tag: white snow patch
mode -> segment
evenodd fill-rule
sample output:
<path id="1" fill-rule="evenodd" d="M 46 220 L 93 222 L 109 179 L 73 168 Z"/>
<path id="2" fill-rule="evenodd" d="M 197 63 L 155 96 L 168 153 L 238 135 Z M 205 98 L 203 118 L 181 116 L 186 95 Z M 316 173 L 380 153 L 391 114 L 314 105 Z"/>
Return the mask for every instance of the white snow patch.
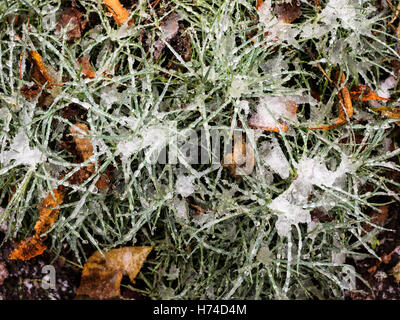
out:
<path id="1" fill-rule="evenodd" d="M 186 222 L 189 220 L 188 215 L 188 211 L 186 205 L 185 200 L 181 200 L 177 198 L 176 197 L 173 201 L 173 207 L 174 207 L 176 211 L 175 216 L 177 219 L 178 220 L 183 220 Z"/>
<path id="2" fill-rule="evenodd" d="M 271 143 L 265 143 L 262 147 L 267 153 L 267 155 L 262 157 L 263 164 L 269 167 L 276 173 L 280 175 L 282 179 L 286 179 L 289 177 L 290 169 L 290 165 L 279 145 L 279 144 L 276 140 Z"/>
<path id="3" fill-rule="evenodd" d="M 296 112 L 294 112 L 293 103 L 290 99 L 281 96 L 279 97 L 275 96 L 273 97 L 265 97 L 260 99 L 260 103 L 257 108 L 257 112 L 252 115 L 249 120 L 249 124 L 252 126 L 263 128 L 263 127 L 267 128 L 276 127 L 276 121 L 279 119 L 286 118 L 295 121 L 296 119 Z"/>
<path id="4" fill-rule="evenodd" d="M 29 140 L 24 131 L 23 128 L 20 128 L 12 143 L 11 142 L 10 150 L 2 153 L 0 158 L 0 162 L 5 165 L 9 164 L 13 160 L 15 160 L 14 165 L 16 166 L 21 164 L 28 165 L 33 167 L 37 164 L 45 160 L 46 158 L 42 152 L 36 147 L 32 148 L 29 147 Z"/>
<path id="5" fill-rule="evenodd" d="M 292 183 L 289 188 L 270 203 L 269 208 L 275 212 L 278 216 L 276 224 L 279 236 L 288 236 L 292 225 L 300 223 L 311 223 L 311 218 L 310 211 L 303 208 L 308 202 L 308 198 L 312 191 L 313 185 L 330 187 L 339 183 L 344 178 L 346 173 L 355 170 L 356 166 L 349 161 L 343 154 L 340 166 L 334 171 L 329 171 L 321 158 L 307 158 L 300 161 L 296 166 L 298 176 Z"/>
<path id="6" fill-rule="evenodd" d="M 183 197 L 187 197 L 191 195 L 191 194 L 195 192 L 195 187 L 193 184 L 193 182 L 195 178 L 196 177 L 192 176 L 179 175 L 178 177 L 175 185 L 176 193 L 179 194 Z"/>

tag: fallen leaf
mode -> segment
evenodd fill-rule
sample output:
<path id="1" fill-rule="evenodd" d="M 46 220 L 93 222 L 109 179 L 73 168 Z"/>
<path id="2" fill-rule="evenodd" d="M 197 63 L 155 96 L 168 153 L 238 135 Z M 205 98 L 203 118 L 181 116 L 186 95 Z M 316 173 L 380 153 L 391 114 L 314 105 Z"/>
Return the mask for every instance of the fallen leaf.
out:
<path id="1" fill-rule="evenodd" d="M 177 35 L 179 28 L 179 23 L 178 23 L 181 19 L 180 15 L 176 13 L 172 13 L 163 23 L 160 27 L 165 37 L 165 41 L 169 42 L 171 40 Z M 155 51 L 154 54 L 154 59 L 157 60 L 161 54 L 163 50 L 166 45 L 165 42 L 160 39 L 158 39 L 154 44 Z"/>
<path id="2" fill-rule="evenodd" d="M 249 145 L 245 143 L 244 139 L 241 139 L 241 141 L 234 141 L 233 152 L 225 155 L 222 161 L 222 166 L 227 168 L 234 177 L 239 177 L 242 175 L 247 175 L 251 174 L 254 168 L 255 164 L 255 158 L 254 153 L 252 149 Z"/>
<path id="3" fill-rule="evenodd" d="M 90 134 L 89 130 L 86 124 L 81 123 L 77 123 L 73 126 L 70 126 L 70 133 L 75 136 L 73 138 L 76 150 L 76 154 L 73 150 L 73 153 L 79 156 L 79 162 L 83 162 L 88 160 L 93 154 L 93 147 L 91 139 L 87 137 L 80 137 L 79 135 L 85 134 L 88 135 Z M 89 177 L 95 173 L 95 166 L 94 162 L 89 162 L 86 166 L 81 168 L 76 172 L 67 180 L 69 184 L 79 185 L 86 181 Z M 108 188 L 111 181 L 111 177 L 112 171 L 111 167 L 100 176 L 95 185 L 100 191 L 104 191 Z"/>
<path id="4" fill-rule="evenodd" d="M 68 42 L 72 42 L 82 37 L 84 27 L 85 28 L 87 21 L 82 20 L 83 15 L 80 11 L 74 8 L 65 8 L 62 12 L 58 20 L 56 28 L 56 33 L 58 34 L 62 32 L 62 30 L 68 26 L 67 34 L 68 38 Z"/>
<path id="5" fill-rule="evenodd" d="M 43 253 L 47 247 L 43 245 L 42 240 L 35 237 L 36 236 L 31 236 L 19 242 L 16 247 L 9 256 L 8 259 L 12 260 L 16 260 L 16 259 L 24 261 L 29 260 Z"/>
<path id="6" fill-rule="evenodd" d="M 400 108 L 395 108 L 385 107 L 381 106 L 383 107 L 373 107 L 372 110 L 381 112 L 382 115 L 387 117 L 391 119 L 400 119 Z M 399 126 L 400 126 L 400 121 L 396 121 L 398 122 L 394 122 Z"/>
<path id="7" fill-rule="evenodd" d="M 118 25 L 121 25 L 126 22 L 129 18 L 129 11 L 123 7 L 119 0 L 104 0 L 104 3 L 107 7 L 109 11 L 113 16 L 115 21 Z M 133 20 L 132 20 L 128 22 L 130 23 L 128 24 L 133 24 Z"/>
<path id="8" fill-rule="evenodd" d="M 290 4 L 290 2 L 282 2 L 275 5 L 274 10 L 275 14 L 277 14 L 279 22 L 280 21 L 286 23 L 291 23 L 301 16 L 302 12 L 301 11 L 301 3 L 297 0 L 292 0 Z"/>
<path id="9" fill-rule="evenodd" d="M 51 73 L 48 68 L 43 61 L 43 60 L 39 53 L 33 50 L 29 52 L 34 65 L 32 72 L 32 78 L 38 82 L 39 84 L 44 85 L 47 81 L 47 86 L 51 87 L 52 86 L 54 85 L 56 81 L 55 81 L 54 77 Z"/>
<path id="10" fill-rule="evenodd" d="M 256 7 L 257 11 L 264 3 L 265 2 L 261 0 L 257 0 Z"/>
<path id="11" fill-rule="evenodd" d="M 42 243 L 46 240 L 47 236 L 41 236 L 52 227 L 57 220 L 59 215 L 59 209 L 54 209 L 63 203 L 65 192 L 64 188 L 60 186 L 47 195 L 47 197 L 42 201 L 38 207 L 39 209 L 39 218 L 34 227 L 35 235 L 27 238 L 19 242 L 13 252 L 9 255 L 9 259 L 30 260 L 30 259 L 42 254 L 47 247 Z"/>
<path id="12" fill-rule="evenodd" d="M 36 83 L 32 83 L 34 84 L 27 84 L 20 88 L 20 92 L 24 95 L 25 99 L 31 102 L 33 102 L 40 94 L 37 104 L 41 107 L 47 105 L 46 100 L 49 96 L 49 94 L 45 92 L 44 92 L 42 87 Z"/>
<path id="13" fill-rule="evenodd" d="M 81 69 L 81 72 L 84 78 L 95 78 L 96 76 L 96 74 L 93 67 L 88 59 L 84 57 L 80 57 L 78 60 L 79 65 Z"/>
<path id="14" fill-rule="evenodd" d="M 344 124 L 348 122 L 347 117 L 350 118 L 352 117 L 354 112 L 352 104 L 350 92 L 345 84 L 342 89 L 338 92 L 339 104 L 338 117 L 333 124 L 328 125 L 324 125 L 316 127 L 308 127 L 308 129 L 313 130 L 319 129 L 324 130 L 328 130 L 333 128 Z M 346 81 L 346 76 L 342 72 L 340 84 L 343 85 Z M 336 73 L 338 78 L 339 72 Z"/>
<path id="15" fill-rule="evenodd" d="M 153 248 L 150 246 L 143 246 L 141 247 L 126 247 L 110 250 L 103 255 L 98 251 L 93 254 L 88 260 L 84 266 L 81 279 L 80 286 L 76 291 L 77 296 L 81 295 L 85 295 L 95 299 L 110 299 L 120 296 L 120 284 L 123 276 L 128 275 L 131 282 L 134 283 L 134 280 L 141 269 L 148 255 Z"/>
<path id="16" fill-rule="evenodd" d="M 57 220 L 59 215 L 60 210 L 54 208 L 62 204 L 64 199 L 65 193 L 65 189 L 61 186 L 58 188 L 53 190 L 51 194 L 50 192 L 45 199 L 41 202 L 39 206 L 39 210 L 40 214 L 39 219 L 36 223 L 34 228 L 37 236 L 38 237 L 49 230 L 54 224 Z"/>
<path id="17" fill-rule="evenodd" d="M 250 117 L 249 121 L 248 119 L 248 124 L 251 128 L 256 129 L 260 129 L 266 131 L 276 132 L 279 133 L 281 129 L 285 132 L 289 131 L 289 126 L 281 119 L 277 119 L 278 124 L 280 125 L 269 125 L 267 126 L 262 124 L 263 121 L 260 121 L 259 117 L 257 117 L 257 113 L 255 116 Z M 286 100 L 284 110 L 282 110 L 282 114 L 286 114 L 289 117 L 295 117 L 297 113 L 298 107 L 296 103 L 292 100 Z"/>
<path id="18" fill-rule="evenodd" d="M 77 123 L 69 128 L 70 132 L 73 136 L 74 141 L 76 145 L 76 147 L 82 158 L 82 162 L 83 162 L 89 159 L 93 154 L 93 146 L 90 138 L 86 137 L 82 137 L 82 135 L 89 135 L 89 130 L 87 125 L 82 123 Z"/>
<path id="19" fill-rule="evenodd" d="M 87 110 L 80 105 L 78 104 L 72 103 L 67 106 L 63 108 L 61 114 L 63 118 L 70 120 L 81 119 L 85 119 L 87 112 Z"/>
<path id="20" fill-rule="evenodd" d="M 379 96 L 371 89 L 366 85 L 359 85 L 354 88 L 353 87 L 350 93 L 351 97 L 353 100 L 357 100 L 361 97 L 360 101 L 375 101 L 380 100 L 384 101 L 388 101 L 391 99 L 381 97 Z"/>

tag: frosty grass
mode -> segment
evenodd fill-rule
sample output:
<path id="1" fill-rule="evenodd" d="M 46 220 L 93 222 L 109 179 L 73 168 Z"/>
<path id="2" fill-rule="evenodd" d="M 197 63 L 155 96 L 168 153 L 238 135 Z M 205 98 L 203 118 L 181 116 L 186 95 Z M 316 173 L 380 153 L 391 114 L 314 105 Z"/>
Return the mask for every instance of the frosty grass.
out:
<path id="1" fill-rule="evenodd" d="M 389 153 L 387 146 L 395 120 L 384 119 L 355 103 L 353 120 L 378 119 L 370 122 L 353 122 L 328 131 L 306 129 L 309 125 L 332 123 L 337 113 L 337 91 L 326 80 L 315 64 L 319 62 L 330 75 L 341 69 L 347 76 L 347 86 L 366 84 L 382 96 L 391 97 L 397 82 L 389 65 L 380 62 L 400 58 L 396 50 L 398 40 L 387 32 L 386 19 L 393 14 L 388 5 L 379 13 L 374 1 L 336 0 L 321 1 L 322 12 L 307 1 L 301 1 L 303 15 L 292 24 L 278 22 L 268 0 L 257 13 L 254 1 L 230 0 L 169 1 L 172 9 L 157 19 L 144 0 L 130 13 L 136 23 L 131 27 L 114 25 L 101 1 L 79 0 L 85 19 L 91 12 L 99 15 L 101 22 L 72 44 L 67 44 L 66 32 L 55 35 L 56 17 L 62 10 L 59 0 L 9 0 L 0 2 L 0 194 L 3 205 L 0 221 L 6 221 L 7 237 L 20 239 L 31 234 L 38 215 L 37 204 L 58 184 L 67 184 L 60 176 L 61 172 L 80 169 L 68 152 L 56 146 L 71 123 L 60 116 L 60 110 L 73 102 L 88 110 L 87 120 L 95 152 L 94 158 L 99 175 L 111 164 L 115 167 L 113 189 L 109 194 L 99 193 L 95 186 L 98 175 L 71 190 L 56 224 L 49 232 L 48 246 L 58 254 L 65 242 L 82 265 L 94 250 L 105 250 L 126 245 L 153 245 L 154 250 L 131 289 L 153 299 L 258 299 L 343 298 L 345 290 L 355 290 L 356 273 L 345 258 L 359 259 L 374 254 L 378 225 L 369 233 L 362 232 L 369 219 L 367 209 L 379 210 L 379 205 L 370 200 L 373 196 L 392 194 L 391 187 L 398 184 L 383 175 L 386 170 L 399 170 L 398 166 L 387 160 L 400 154 L 399 149 Z M 235 179 L 219 162 L 193 164 L 180 154 L 178 162 L 161 164 L 153 161 L 174 135 L 187 137 L 189 132 L 204 133 L 206 140 L 197 144 L 211 149 L 211 130 L 245 132 L 255 153 L 256 167 L 250 175 Z M 26 53 L 35 49 L 57 73 L 58 79 L 67 79 L 49 109 L 40 108 L 24 99 L 19 89 L 30 81 Z M 192 44 L 191 60 L 186 62 L 169 43 L 171 30 L 161 27 L 169 12 L 178 13 Z M 166 68 L 165 53 L 154 63 L 155 46 L 147 46 L 138 40 L 143 30 L 152 42 L 171 51 L 182 71 Z M 285 134 L 249 129 L 248 118 L 260 125 L 276 124 L 277 118 L 284 119 L 290 128 Z M 88 56 L 95 67 L 97 78 L 83 80 L 75 62 L 82 56 Z M 15 26 L 8 20 L 16 14 L 30 15 L 30 25 Z M 331 222 L 312 221 L 310 212 L 315 208 L 334 218 Z M 297 117 L 290 114 L 284 107 L 287 99 L 298 103 Z M 313 88 L 321 94 L 321 102 L 311 96 Z M 198 205 L 206 211 L 197 214 L 191 204 Z M 311 61 L 306 48 L 311 49 L 317 61 Z M 361 144 L 355 145 L 355 135 L 363 137 Z M 366 183 L 375 187 L 374 191 L 365 192 Z M 10 202 L 5 201 L 12 189 L 14 194 Z M 107 71 L 112 77 L 102 76 Z"/>

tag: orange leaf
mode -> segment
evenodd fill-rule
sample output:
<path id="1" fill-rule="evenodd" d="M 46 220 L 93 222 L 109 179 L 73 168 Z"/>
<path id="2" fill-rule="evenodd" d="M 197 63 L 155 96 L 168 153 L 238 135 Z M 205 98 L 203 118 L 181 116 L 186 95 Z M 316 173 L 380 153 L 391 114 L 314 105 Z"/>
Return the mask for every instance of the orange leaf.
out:
<path id="1" fill-rule="evenodd" d="M 359 85 L 352 89 L 351 93 L 351 97 L 353 100 L 357 100 L 361 97 L 360 101 L 380 101 L 378 100 L 384 101 L 388 101 L 391 99 L 381 97 L 377 95 L 374 91 L 367 86 L 365 85 Z"/>
<path id="2" fill-rule="evenodd" d="M 141 247 L 126 247 L 110 250 L 103 255 L 98 251 L 93 254 L 88 260 L 84 266 L 82 273 L 81 282 L 76 294 L 79 295 L 85 295 L 95 299 L 111 299 L 120 295 L 120 284 L 123 276 L 128 275 L 131 282 L 135 279 L 152 248 L 149 246 L 143 246 Z"/>
<path id="3" fill-rule="evenodd" d="M 53 190 L 53 194 L 49 193 L 39 206 L 40 216 L 34 227 L 35 231 L 35 235 L 27 238 L 19 242 L 13 252 L 10 254 L 9 259 L 13 259 L 28 260 L 42 254 L 47 247 L 42 242 L 47 238 L 40 236 L 51 228 L 58 219 L 59 209 L 53 209 L 62 204 L 65 195 L 63 187 L 59 187 Z"/>
<path id="4" fill-rule="evenodd" d="M 45 250 L 47 248 L 44 244 L 43 246 L 41 239 L 39 239 L 35 237 L 29 237 L 19 242 L 16 247 L 13 251 L 9 256 L 8 259 L 13 260 L 17 259 L 25 261 L 35 257 L 42 254 Z"/>
<path id="5" fill-rule="evenodd" d="M 86 137 L 80 137 L 77 135 L 82 135 L 81 129 L 85 134 L 90 135 L 89 130 L 86 124 L 78 123 L 77 122 L 74 126 L 70 126 L 70 132 L 75 135 L 73 139 L 75 143 L 76 149 L 82 161 L 83 162 L 89 159 L 93 154 L 93 147 L 91 139 Z M 95 171 L 94 162 L 89 162 L 87 166 L 83 167 L 72 175 L 68 180 L 69 183 L 74 184 L 80 185 L 92 175 Z M 103 191 L 107 189 L 111 180 L 111 173 L 108 169 L 108 172 L 102 174 L 96 182 L 96 186 L 99 190 Z M 80 130 L 76 129 L 77 126 Z"/>
<path id="6" fill-rule="evenodd" d="M 339 104 L 338 117 L 333 124 L 319 126 L 317 127 L 308 127 L 308 129 L 313 130 L 319 129 L 324 130 L 329 130 L 337 126 L 343 125 L 344 124 L 348 122 L 347 120 L 346 113 L 349 119 L 350 118 L 351 118 L 354 112 L 352 105 L 352 103 L 350 93 L 346 85 L 340 91 L 338 95 L 339 99 Z M 343 72 L 340 80 L 342 86 L 346 82 L 346 78 Z M 340 75 L 338 71 L 337 76 Z"/>
<path id="7" fill-rule="evenodd" d="M 104 0 L 104 3 L 112 14 L 114 18 L 114 19 L 118 25 L 121 25 L 127 21 L 130 15 L 128 10 L 123 7 L 119 0 Z M 134 22 L 130 22 L 129 24 L 130 24 Z"/>
<path id="8" fill-rule="evenodd" d="M 256 7 L 257 10 L 265 3 L 261 0 L 257 0 Z"/>
<path id="9" fill-rule="evenodd" d="M 47 81 L 49 86 L 50 86 L 54 85 L 55 81 L 54 80 L 50 74 L 48 69 L 45 65 L 42 58 L 39 53 L 33 50 L 29 52 L 34 63 L 33 77 L 35 80 L 41 84 L 43 84 Z"/>
<path id="10" fill-rule="evenodd" d="M 53 189 L 53 193 L 49 193 L 45 199 L 44 199 L 39 206 L 39 210 L 40 214 L 39 219 L 36 223 L 34 228 L 37 236 L 39 236 L 49 230 L 54 224 L 57 221 L 60 209 L 53 209 L 62 204 L 64 199 L 65 193 L 63 188 Z M 53 196 L 54 193 L 54 198 Z"/>
<path id="11" fill-rule="evenodd" d="M 80 57 L 78 60 L 78 62 L 80 65 L 82 72 L 84 78 L 95 78 L 96 74 L 93 67 L 88 59 L 84 57 Z"/>

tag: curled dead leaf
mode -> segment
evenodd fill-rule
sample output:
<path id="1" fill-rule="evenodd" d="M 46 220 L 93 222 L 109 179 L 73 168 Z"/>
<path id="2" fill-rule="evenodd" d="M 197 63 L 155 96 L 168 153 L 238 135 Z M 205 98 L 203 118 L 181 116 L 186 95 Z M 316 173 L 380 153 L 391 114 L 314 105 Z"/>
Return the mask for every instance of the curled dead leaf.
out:
<path id="1" fill-rule="evenodd" d="M 381 112 L 382 115 L 387 117 L 391 119 L 400 119 L 400 108 L 392 108 L 383 106 L 381 107 L 376 107 L 372 108 L 372 110 Z M 400 126 L 400 121 L 398 121 L 397 120 L 396 125 Z"/>
<path id="2" fill-rule="evenodd" d="M 33 67 L 32 74 L 32 78 L 40 84 L 43 85 L 47 82 L 47 86 L 52 87 L 55 83 L 54 75 L 52 75 L 50 70 L 49 69 L 45 64 L 40 54 L 36 51 L 32 50 L 30 53 L 31 60 L 32 60 L 34 65 Z"/>
<path id="3" fill-rule="evenodd" d="M 80 286 L 76 292 L 77 296 L 81 295 L 85 295 L 95 299 L 110 299 L 120 296 L 120 284 L 123 276 L 128 275 L 131 282 L 134 283 L 134 280 L 141 269 L 148 255 L 153 248 L 150 246 L 142 246 L 140 247 L 126 247 L 110 250 L 103 255 L 97 251 L 90 257 L 84 266 L 81 279 Z"/>
<path id="4" fill-rule="evenodd" d="M 82 36 L 85 27 L 87 22 L 88 21 L 82 20 L 83 15 L 80 11 L 74 8 L 65 8 L 62 12 L 58 20 L 56 28 L 56 33 L 59 34 L 62 30 L 68 26 L 67 34 L 68 38 L 68 42 L 72 42 L 78 39 Z"/>
<path id="5" fill-rule="evenodd" d="M 222 166 L 226 167 L 234 177 L 239 177 L 243 175 L 247 175 L 251 174 L 254 168 L 255 164 L 255 158 L 254 153 L 252 149 L 249 145 L 245 143 L 244 139 L 235 142 L 233 148 L 233 152 L 225 155 L 222 161 Z"/>
<path id="6" fill-rule="evenodd" d="M 35 235 L 27 238 L 19 242 L 16 247 L 10 255 L 8 259 L 30 260 L 30 259 L 42 254 L 47 247 L 42 243 L 47 238 L 42 236 L 46 232 L 52 227 L 57 220 L 59 215 L 59 209 L 55 208 L 63 203 L 65 193 L 64 188 L 60 186 L 47 195 L 45 199 L 38 206 L 40 215 L 38 220 L 35 225 Z"/>
<path id="7" fill-rule="evenodd" d="M 347 117 L 350 118 L 352 117 L 354 112 L 352 104 L 351 97 L 350 93 L 346 85 L 343 84 L 346 82 L 346 76 L 342 72 L 340 83 L 343 87 L 338 94 L 339 102 L 338 117 L 333 124 L 325 125 L 314 127 L 308 127 L 308 129 L 313 130 L 319 129 L 324 130 L 328 130 L 333 128 L 348 123 Z M 337 72 L 336 76 L 339 77 L 339 72 Z"/>
<path id="8" fill-rule="evenodd" d="M 34 228 L 37 235 L 39 236 L 49 230 L 54 224 L 57 220 L 59 215 L 60 210 L 55 208 L 63 203 L 65 193 L 64 188 L 60 187 L 53 190 L 51 194 L 50 192 L 45 199 L 41 202 L 39 206 L 39 210 L 40 214 L 39 219 L 36 223 Z"/>
<path id="9" fill-rule="evenodd" d="M 380 101 L 378 100 L 384 101 L 388 101 L 391 99 L 381 97 L 376 94 L 373 90 L 366 85 L 359 85 L 355 87 L 354 87 L 350 93 L 352 99 L 355 100 L 361 99 L 359 100 L 364 101 Z"/>
<path id="10" fill-rule="evenodd" d="M 29 260 L 43 253 L 47 247 L 43 245 L 42 240 L 35 237 L 36 236 L 31 236 L 19 242 L 16 247 L 11 253 L 8 258 L 8 259 L 13 260 L 20 260 L 24 261 Z"/>
<path id="11" fill-rule="evenodd" d="M 93 154 L 93 146 L 91 138 L 86 137 L 82 137 L 82 135 L 89 135 L 90 133 L 87 125 L 82 123 L 77 123 L 73 126 L 70 126 L 70 133 L 75 136 L 73 138 L 76 150 L 76 153 L 79 157 L 80 162 L 87 161 Z M 89 162 L 86 166 L 81 168 L 76 172 L 67 180 L 69 184 L 80 185 L 85 181 L 91 176 L 95 173 L 95 166 L 94 162 Z M 100 191 L 104 191 L 108 188 L 111 181 L 112 169 L 113 168 L 109 167 L 106 172 L 102 173 L 95 185 Z"/>

